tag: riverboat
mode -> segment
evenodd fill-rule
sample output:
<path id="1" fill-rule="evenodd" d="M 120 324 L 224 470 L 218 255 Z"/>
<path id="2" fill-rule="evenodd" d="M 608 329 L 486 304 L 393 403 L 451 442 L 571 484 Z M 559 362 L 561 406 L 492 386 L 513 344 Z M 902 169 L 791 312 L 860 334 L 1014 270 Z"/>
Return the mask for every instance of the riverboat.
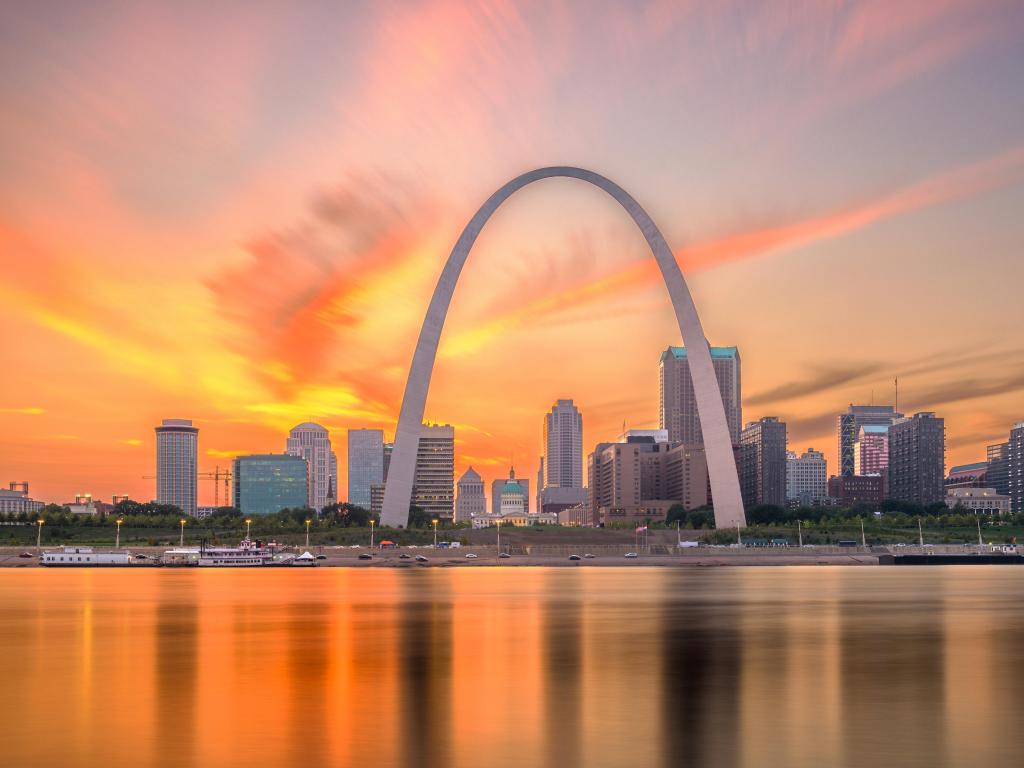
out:
<path id="1" fill-rule="evenodd" d="M 43 552 L 40 558 L 40 565 L 48 567 L 107 567 L 130 566 L 135 562 L 131 553 L 127 551 L 116 551 L 110 552 L 96 551 L 90 547 L 64 547 L 61 551 Z"/>
<path id="2" fill-rule="evenodd" d="M 266 545 L 260 540 L 243 539 L 238 547 L 211 547 L 204 544 L 200 549 L 197 565 L 201 567 L 258 567 L 275 565 L 274 547 Z"/>

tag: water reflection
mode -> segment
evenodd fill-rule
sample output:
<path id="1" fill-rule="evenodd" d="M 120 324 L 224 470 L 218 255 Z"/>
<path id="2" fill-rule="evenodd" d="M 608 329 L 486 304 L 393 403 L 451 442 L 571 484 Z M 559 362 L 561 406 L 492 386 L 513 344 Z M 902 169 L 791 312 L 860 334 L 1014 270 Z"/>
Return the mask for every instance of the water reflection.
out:
<path id="1" fill-rule="evenodd" d="M 755 569 L 522 569 L 239 571 L 0 571 L 0 676 L 7 690 L 0 725 L 4 764 L 19 766 L 323 765 L 525 766 L 737 766 L 1016 765 L 1023 743 L 1024 691 L 1016 671 L 1024 658 L 1024 568 L 807 568 Z"/>
<path id="2" fill-rule="evenodd" d="M 198 716 L 198 686 L 199 674 L 198 659 L 199 613 L 194 580 L 174 572 L 167 578 L 154 580 L 153 587 L 156 593 L 152 632 L 153 652 L 154 692 L 153 700 L 154 730 L 152 763 L 159 765 L 167 762 L 167 745 L 174 745 L 175 760 L 185 764 L 197 762 L 197 747 L 196 720 Z"/>

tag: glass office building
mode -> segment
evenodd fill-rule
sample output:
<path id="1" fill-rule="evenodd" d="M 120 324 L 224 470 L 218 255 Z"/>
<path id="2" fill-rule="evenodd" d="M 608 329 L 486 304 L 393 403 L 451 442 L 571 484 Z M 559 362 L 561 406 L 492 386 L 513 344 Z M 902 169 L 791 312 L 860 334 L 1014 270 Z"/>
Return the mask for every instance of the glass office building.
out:
<path id="1" fill-rule="evenodd" d="M 308 463 L 303 457 L 283 454 L 241 456 L 235 459 L 233 473 L 235 506 L 245 515 L 274 514 L 285 508 L 302 508 L 308 505 Z"/>
<path id="2" fill-rule="evenodd" d="M 348 502 L 369 509 L 371 505 L 371 486 L 384 483 L 384 437 L 382 429 L 349 429 L 348 434 Z"/>

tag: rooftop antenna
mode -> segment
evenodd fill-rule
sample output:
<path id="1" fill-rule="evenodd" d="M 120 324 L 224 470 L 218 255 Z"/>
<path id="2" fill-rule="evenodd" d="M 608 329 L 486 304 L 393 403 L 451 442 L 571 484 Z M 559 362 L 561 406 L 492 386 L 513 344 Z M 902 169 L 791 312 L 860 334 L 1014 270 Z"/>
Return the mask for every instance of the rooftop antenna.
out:
<path id="1" fill-rule="evenodd" d="M 895 402 L 894 409 L 895 413 L 899 413 L 898 400 L 898 376 L 894 378 L 895 390 Z"/>

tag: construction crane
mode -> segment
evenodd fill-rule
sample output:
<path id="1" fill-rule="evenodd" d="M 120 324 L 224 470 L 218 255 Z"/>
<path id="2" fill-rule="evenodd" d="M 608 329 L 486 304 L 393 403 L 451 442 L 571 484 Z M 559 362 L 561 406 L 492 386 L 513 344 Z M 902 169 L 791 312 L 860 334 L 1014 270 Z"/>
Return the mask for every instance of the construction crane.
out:
<path id="1" fill-rule="evenodd" d="M 221 506 L 220 501 L 220 492 L 221 482 L 223 479 L 224 497 L 225 506 L 229 505 L 231 500 L 230 485 L 232 478 L 232 472 L 228 469 L 221 470 L 218 465 L 213 472 L 207 472 L 197 473 L 197 477 L 210 478 L 214 479 L 215 505 L 217 507 Z M 142 479 L 156 479 L 156 476 L 142 476 Z"/>
<path id="2" fill-rule="evenodd" d="M 213 472 L 197 473 L 198 477 L 214 478 L 215 503 L 215 507 L 221 506 L 219 492 L 221 480 L 223 480 L 224 494 L 224 505 L 229 507 L 231 499 L 230 486 L 232 478 L 232 472 L 228 469 L 221 470 L 218 465 Z"/>

